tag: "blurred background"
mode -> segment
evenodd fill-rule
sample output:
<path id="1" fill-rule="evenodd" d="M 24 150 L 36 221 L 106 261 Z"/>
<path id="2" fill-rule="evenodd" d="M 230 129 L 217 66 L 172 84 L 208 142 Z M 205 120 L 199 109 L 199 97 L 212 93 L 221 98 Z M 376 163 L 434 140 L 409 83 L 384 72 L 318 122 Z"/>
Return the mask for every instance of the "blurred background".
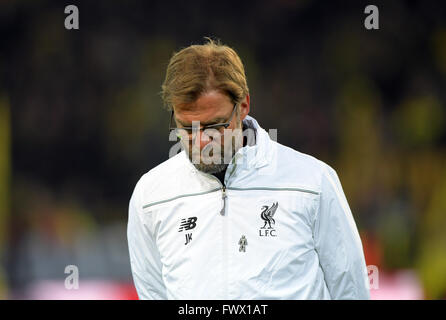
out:
<path id="1" fill-rule="evenodd" d="M 371 289 L 372 299 L 446 299 L 446 85 L 446 3 L 439 1 L 218 1 L 22 1 L 2 0 L 0 7 L 0 299 L 137 299 L 131 276 L 126 237 L 127 207 L 132 191 L 140 176 L 168 158 L 169 149 L 174 143 L 168 141 L 169 113 L 164 110 L 159 93 L 169 59 L 174 51 L 191 44 L 202 43 L 205 36 L 217 38 L 237 51 L 244 62 L 251 94 L 251 113 L 265 129 L 278 128 L 278 142 L 323 160 L 337 171 L 361 235 L 367 264 L 375 266 L 380 274 Z M 365 8 L 370 3 L 379 8 L 379 30 L 364 29 Z M 79 10 L 79 30 L 65 30 L 65 6 L 75 4 Z M 79 290 L 67 290 L 64 285 L 66 265 L 76 265 L 79 271 Z"/>

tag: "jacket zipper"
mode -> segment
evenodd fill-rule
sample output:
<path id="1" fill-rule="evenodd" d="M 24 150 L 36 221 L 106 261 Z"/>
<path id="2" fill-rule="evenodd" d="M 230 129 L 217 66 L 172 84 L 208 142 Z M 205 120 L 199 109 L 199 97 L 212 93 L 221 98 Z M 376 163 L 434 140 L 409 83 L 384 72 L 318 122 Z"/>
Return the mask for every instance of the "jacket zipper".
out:
<path id="1" fill-rule="evenodd" d="M 226 201 L 227 196 L 226 193 L 226 187 L 224 184 L 222 187 L 222 194 L 223 206 L 220 212 L 220 215 L 225 215 Z"/>
<path id="2" fill-rule="evenodd" d="M 221 187 L 220 189 L 222 192 L 222 197 L 223 205 L 221 210 L 220 211 L 220 215 L 224 216 L 225 214 L 226 204 L 226 200 L 227 196 L 226 191 L 227 188 L 225 184 L 221 182 L 218 178 L 211 174 L 209 174 L 210 176 L 218 182 Z"/>
<path id="3" fill-rule="evenodd" d="M 222 250 L 222 277 L 223 281 L 222 292 L 224 299 L 229 300 L 229 292 L 228 288 L 229 276 L 229 263 L 228 258 L 229 254 L 228 249 L 228 229 L 227 231 L 228 225 L 228 217 L 223 217 L 225 215 L 227 194 L 226 193 L 227 188 L 225 184 L 221 182 L 218 178 L 213 175 L 210 176 L 217 180 L 221 187 L 223 205 L 220 211 L 220 216 L 222 216 L 222 242 L 221 240 Z"/>

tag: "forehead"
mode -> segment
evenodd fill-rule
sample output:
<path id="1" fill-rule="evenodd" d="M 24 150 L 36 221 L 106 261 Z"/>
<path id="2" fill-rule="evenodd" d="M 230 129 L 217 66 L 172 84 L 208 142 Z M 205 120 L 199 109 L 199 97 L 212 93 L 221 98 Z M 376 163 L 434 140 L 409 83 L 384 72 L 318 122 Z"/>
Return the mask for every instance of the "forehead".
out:
<path id="1" fill-rule="evenodd" d="M 226 95 L 217 91 L 211 91 L 201 95 L 197 100 L 192 103 L 182 104 L 177 104 L 174 108 L 175 117 L 177 121 L 183 124 L 190 124 L 194 121 L 199 121 L 204 123 L 209 122 L 222 122 L 227 120 L 233 107 L 231 99 Z"/>

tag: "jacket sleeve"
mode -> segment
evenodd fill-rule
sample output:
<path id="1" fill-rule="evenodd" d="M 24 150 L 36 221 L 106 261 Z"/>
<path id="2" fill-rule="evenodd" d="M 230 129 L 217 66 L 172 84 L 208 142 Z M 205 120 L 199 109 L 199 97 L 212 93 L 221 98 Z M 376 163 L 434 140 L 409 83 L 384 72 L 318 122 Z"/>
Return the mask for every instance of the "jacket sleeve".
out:
<path id="1" fill-rule="evenodd" d="M 369 283 L 362 245 L 357 228 L 337 174 L 332 168 L 324 164 L 325 169 L 322 175 L 319 207 L 315 217 L 314 232 L 315 247 L 319 257 L 321 267 L 324 273 L 325 280 L 332 299 L 370 299 Z"/>
<path id="2" fill-rule="evenodd" d="M 133 279 L 138 295 L 141 300 L 156 300 L 167 299 L 165 287 L 162 278 L 162 266 L 159 253 L 150 226 L 150 214 L 143 215 L 141 201 L 139 190 L 140 181 L 136 186 L 129 203 L 129 211 L 127 233 L 130 261 Z"/>

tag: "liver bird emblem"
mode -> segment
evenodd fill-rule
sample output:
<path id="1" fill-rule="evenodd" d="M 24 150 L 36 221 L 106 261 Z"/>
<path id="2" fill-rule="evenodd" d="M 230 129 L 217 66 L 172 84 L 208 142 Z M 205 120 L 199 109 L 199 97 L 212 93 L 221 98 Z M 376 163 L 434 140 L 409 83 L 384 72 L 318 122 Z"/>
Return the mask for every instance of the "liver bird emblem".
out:
<path id="1" fill-rule="evenodd" d="M 273 203 L 270 207 L 266 206 L 262 206 L 261 218 L 265 221 L 265 223 L 263 227 L 261 227 L 261 229 L 265 229 L 267 224 L 268 224 L 268 229 L 272 229 L 271 223 L 275 224 L 275 219 L 274 221 L 273 217 L 278 207 L 278 202 Z"/>

